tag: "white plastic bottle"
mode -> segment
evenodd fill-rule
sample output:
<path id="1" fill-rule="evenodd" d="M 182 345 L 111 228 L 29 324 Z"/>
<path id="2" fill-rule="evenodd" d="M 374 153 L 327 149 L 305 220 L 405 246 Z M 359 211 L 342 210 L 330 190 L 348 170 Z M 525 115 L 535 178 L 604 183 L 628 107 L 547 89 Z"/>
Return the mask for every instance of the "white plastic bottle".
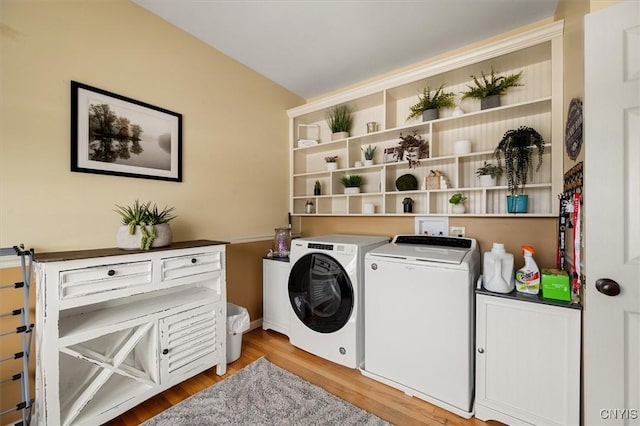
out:
<path id="1" fill-rule="evenodd" d="M 503 243 L 493 243 L 491 252 L 484 252 L 483 271 L 483 283 L 486 290 L 499 293 L 510 293 L 514 288 L 514 282 L 513 271 L 514 259 L 513 254 L 505 252 Z"/>
<path id="2" fill-rule="evenodd" d="M 538 294 L 540 287 L 540 273 L 537 265 L 532 256 L 535 252 L 533 247 L 526 245 L 522 247 L 525 263 L 523 267 L 517 270 L 515 275 L 516 289 L 519 292 L 531 294 Z"/>

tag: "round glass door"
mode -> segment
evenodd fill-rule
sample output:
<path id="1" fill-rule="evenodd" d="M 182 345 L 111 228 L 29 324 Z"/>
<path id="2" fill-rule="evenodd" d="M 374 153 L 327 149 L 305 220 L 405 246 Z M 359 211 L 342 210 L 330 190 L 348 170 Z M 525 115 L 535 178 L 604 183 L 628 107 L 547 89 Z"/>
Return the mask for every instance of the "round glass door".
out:
<path id="1" fill-rule="evenodd" d="M 352 285 L 346 272 L 340 264 L 330 256 L 320 253 L 309 253 L 300 258 L 293 266 L 290 271 L 288 288 L 291 305 L 298 318 L 309 328 L 320 333 L 329 333 L 337 331 L 345 325 L 349 319 L 353 308 L 354 297 Z"/>

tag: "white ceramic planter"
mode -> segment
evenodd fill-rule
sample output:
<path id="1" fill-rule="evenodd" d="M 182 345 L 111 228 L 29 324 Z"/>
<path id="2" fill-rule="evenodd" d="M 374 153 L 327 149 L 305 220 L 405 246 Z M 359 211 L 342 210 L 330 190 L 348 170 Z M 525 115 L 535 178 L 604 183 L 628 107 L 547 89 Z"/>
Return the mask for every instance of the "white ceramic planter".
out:
<path id="1" fill-rule="evenodd" d="M 373 160 L 364 160 L 364 166 L 372 166 L 374 164 Z"/>
<path id="2" fill-rule="evenodd" d="M 479 178 L 480 186 L 483 187 L 492 187 L 497 185 L 497 179 L 496 177 L 492 177 L 489 175 L 480 175 Z"/>
<path id="3" fill-rule="evenodd" d="M 452 213 L 457 214 L 462 214 L 466 212 L 466 209 L 464 205 L 462 204 L 455 204 L 453 205 L 452 206 Z"/>
<path id="4" fill-rule="evenodd" d="M 454 154 L 456 155 L 460 155 L 467 154 L 471 153 L 471 141 L 467 140 L 460 140 L 455 142 L 454 143 Z"/>
<path id="5" fill-rule="evenodd" d="M 140 226 L 136 226 L 135 232 L 133 235 L 129 234 L 129 230 L 128 226 L 122 226 L 118 228 L 116 235 L 116 246 L 119 248 L 128 250 L 141 249 L 142 234 L 140 230 Z M 167 222 L 162 224 L 154 225 L 156 229 L 157 234 L 151 245 L 151 248 L 163 247 L 171 244 L 172 238 L 172 234 L 170 226 Z M 152 226 L 146 226 L 148 233 L 151 234 L 152 230 Z"/>
<path id="6" fill-rule="evenodd" d="M 360 187 L 345 187 L 344 192 L 346 194 L 359 194 L 360 192 Z"/>
<path id="7" fill-rule="evenodd" d="M 337 170 L 337 162 L 330 162 L 326 163 L 328 172 L 329 171 L 332 171 Z"/>
<path id="8" fill-rule="evenodd" d="M 375 214 L 375 205 L 372 203 L 364 203 L 363 206 L 363 214 Z"/>

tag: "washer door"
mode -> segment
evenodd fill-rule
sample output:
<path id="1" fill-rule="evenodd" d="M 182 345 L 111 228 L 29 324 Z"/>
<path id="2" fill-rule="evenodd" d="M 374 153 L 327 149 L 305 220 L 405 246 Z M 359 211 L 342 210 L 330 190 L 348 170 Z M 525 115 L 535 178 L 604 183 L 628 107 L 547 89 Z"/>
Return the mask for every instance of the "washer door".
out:
<path id="1" fill-rule="evenodd" d="M 289 297 L 293 309 L 297 316 L 308 328 L 321 333 L 332 333 L 342 328 L 348 321 L 353 309 L 354 297 L 352 284 L 346 272 L 337 260 L 327 255 L 320 253 L 309 253 L 300 258 L 291 268 L 288 285 Z"/>

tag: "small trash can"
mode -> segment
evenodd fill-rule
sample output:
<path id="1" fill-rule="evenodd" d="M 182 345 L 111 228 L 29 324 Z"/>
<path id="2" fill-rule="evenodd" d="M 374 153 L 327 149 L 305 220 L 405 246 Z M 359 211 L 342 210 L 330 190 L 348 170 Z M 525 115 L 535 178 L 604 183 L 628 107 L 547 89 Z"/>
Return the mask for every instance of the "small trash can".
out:
<path id="1" fill-rule="evenodd" d="M 231 303 L 227 303 L 226 330 L 227 328 L 226 345 L 226 354 L 227 364 L 235 361 L 241 356 L 242 336 L 243 332 L 249 329 L 250 324 L 250 320 L 248 312 L 246 308 Z"/>

